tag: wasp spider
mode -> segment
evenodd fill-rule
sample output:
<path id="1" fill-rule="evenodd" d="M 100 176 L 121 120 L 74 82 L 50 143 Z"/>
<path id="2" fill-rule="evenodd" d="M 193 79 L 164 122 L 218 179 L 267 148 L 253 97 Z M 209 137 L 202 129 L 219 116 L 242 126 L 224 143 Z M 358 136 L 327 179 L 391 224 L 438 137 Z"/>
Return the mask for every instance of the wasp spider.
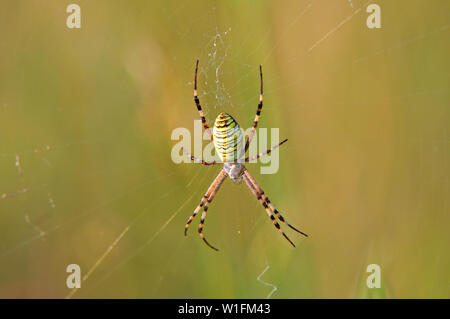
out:
<path id="1" fill-rule="evenodd" d="M 287 139 L 265 151 L 255 156 L 242 158 L 242 155 L 246 153 L 253 138 L 259 121 L 263 103 L 263 84 L 262 69 L 260 65 L 260 96 L 256 114 L 253 125 L 243 149 L 242 148 L 242 133 L 238 124 L 233 117 L 226 113 L 220 113 L 215 120 L 213 131 L 208 125 L 198 97 L 197 86 L 198 59 L 195 70 L 194 89 L 194 100 L 201 118 L 203 127 L 209 134 L 214 143 L 215 149 L 221 161 L 215 161 L 209 162 L 198 159 L 190 154 L 183 150 L 184 153 L 190 156 L 191 160 L 206 165 L 211 165 L 223 163 L 223 168 L 210 186 L 191 216 L 188 219 L 185 226 L 185 236 L 190 224 L 203 206 L 203 211 L 198 229 L 199 234 L 205 243 L 214 250 L 218 249 L 209 244 L 203 233 L 203 228 L 208 208 L 227 176 L 236 183 L 240 183 L 243 179 L 251 191 L 257 199 L 263 206 L 274 225 L 289 242 L 295 248 L 294 244 L 282 230 L 273 214 L 275 214 L 281 222 L 286 223 L 290 228 L 307 237 L 308 235 L 297 229 L 287 222 L 271 202 L 260 186 L 242 163 L 253 161 L 264 155 L 268 154 L 274 149 L 285 143 Z"/>

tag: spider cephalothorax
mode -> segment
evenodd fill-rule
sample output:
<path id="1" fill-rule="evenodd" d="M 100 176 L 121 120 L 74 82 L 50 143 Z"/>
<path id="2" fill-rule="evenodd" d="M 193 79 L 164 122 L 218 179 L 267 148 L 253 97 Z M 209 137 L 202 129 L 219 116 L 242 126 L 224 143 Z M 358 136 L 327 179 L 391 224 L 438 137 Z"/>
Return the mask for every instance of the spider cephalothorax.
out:
<path id="1" fill-rule="evenodd" d="M 213 140 L 216 152 L 220 159 L 220 163 L 216 161 L 208 162 L 200 160 L 189 154 L 192 160 L 200 163 L 204 165 L 211 165 L 223 163 L 223 168 L 208 189 L 200 203 L 186 222 L 185 231 L 185 235 L 190 224 L 203 206 L 203 211 L 198 231 L 204 242 L 210 247 L 216 250 L 218 249 L 208 243 L 203 233 L 203 227 L 207 211 L 210 204 L 227 176 L 235 182 L 240 183 L 243 179 L 254 195 L 263 206 L 274 225 L 289 242 L 295 247 L 293 243 L 282 230 L 275 218 L 274 213 L 280 221 L 285 223 L 291 228 L 305 236 L 308 236 L 294 227 L 287 222 L 271 202 L 254 178 L 242 163 L 249 162 L 257 159 L 262 156 L 267 154 L 287 141 L 287 139 L 267 150 L 253 157 L 244 157 L 254 136 L 258 124 L 263 103 L 263 86 L 262 69 L 260 65 L 260 96 L 257 110 L 252 129 L 243 148 L 243 135 L 239 126 L 232 116 L 226 113 L 220 113 L 216 118 L 212 132 L 206 121 L 198 96 L 197 85 L 198 59 L 195 70 L 194 87 L 194 98 L 203 126 Z"/>
<path id="2" fill-rule="evenodd" d="M 238 163 L 224 163 L 224 169 L 231 180 L 236 183 L 241 183 L 243 174 L 244 174 L 245 168 L 244 164 Z"/>

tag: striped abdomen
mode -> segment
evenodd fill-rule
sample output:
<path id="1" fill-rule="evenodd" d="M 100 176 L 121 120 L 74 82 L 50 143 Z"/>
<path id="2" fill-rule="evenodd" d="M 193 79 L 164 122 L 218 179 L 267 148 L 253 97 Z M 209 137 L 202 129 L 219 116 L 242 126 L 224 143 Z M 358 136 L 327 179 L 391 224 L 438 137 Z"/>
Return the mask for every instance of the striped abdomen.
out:
<path id="1" fill-rule="evenodd" d="M 214 124 L 213 133 L 213 138 L 216 151 L 220 159 L 224 162 L 233 162 L 237 161 L 242 153 L 243 147 L 243 138 L 241 130 L 239 126 L 232 116 L 226 113 L 220 113 L 217 117 Z"/>

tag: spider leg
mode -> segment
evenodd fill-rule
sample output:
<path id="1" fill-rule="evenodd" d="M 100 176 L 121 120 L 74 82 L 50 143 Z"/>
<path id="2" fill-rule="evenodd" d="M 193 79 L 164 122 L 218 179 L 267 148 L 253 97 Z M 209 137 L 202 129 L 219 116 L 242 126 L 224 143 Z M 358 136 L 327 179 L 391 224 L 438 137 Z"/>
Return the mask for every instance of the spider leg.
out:
<path id="1" fill-rule="evenodd" d="M 206 122 L 206 119 L 203 111 L 198 97 L 197 84 L 197 77 L 199 60 L 197 60 L 196 65 L 195 71 L 194 86 L 194 100 L 197 107 L 197 109 L 201 118 L 202 124 L 204 128 L 208 133 L 212 141 L 213 139 L 213 135 L 209 126 Z"/>
<path id="2" fill-rule="evenodd" d="M 247 140 L 245 145 L 244 152 L 248 150 L 250 143 L 252 140 L 254 136 L 259 120 L 262 109 L 263 103 L 263 82 L 262 67 L 260 64 L 260 96 L 258 106 L 254 120 L 254 123 L 251 132 L 250 132 Z"/>
<path id="3" fill-rule="evenodd" d="M 248 170 L 245 170 L 244 173 L 245 175 L 249 180 L 252 184 L 255 189 L 262 197 L 281 222 L 283 222 L 289 226 L 290 228 L 307 237 L 309 236 L 305 233 L 299 230 L 293 226 L 287 221 L 285 219 L 279 212 L 271 202 L 267 196 L 251 174 L 250 174 Z"/>
<path id="4" fill-rule="evenodd" d="M 225 179 L 226 179 L 227 175 L 224 169 L 221 171 L 224 173 L 223 175 L 218 181 L 215 186 L 206 202 L 206 204 L 204 205 L 200 223 L 198 229 L 199 234 L 205 243 L 211 248 L 217 251 L 218 251 L 218 249 L 211 245 L 206 239 L 203 233 L 203 229 L 204 223 L 206 216 L 206 214 L 210 204 L 214 198 Z"/>
<path id="5" fill-rule="evenodd" d="M 275 149 L 279 147 L 286 142 L 287 142 L 288 139 L 285 139 L 285 140 L 278 144 L 263 152 L 255 156 L 251 157 L 248 157 L 243 161 L 247 162 L 251 162 L 265 155 L 270 153 Z"/>
<path id="6" fill-rule="evenodd" d="M 183 153 L 184 154 L 190 157 L 191 160 L 198 163 L 205 165 L 214 165 L 220 163 L 216 161 L 213 161 L 209 162 L 199 159 L 192 155 L 188 152 L 182 147 L 181 149 Z"/>
<path id="7" fill-rule="evenodd" d="M 188 219 L 185 226 L 185 236 L 187 235 L 187 231 L 192 221 L 195 217 L 201 208 L 209 198 L 211 194 L 215 188 L 218 182 L 226 176 L 226 172 L 223 168 L 211 184 L 204 196 L 202 198 L 200 203 L 196 208 L 193 213 Z"/>
<path id="8" fill-rule="evenodd" d="M 281 228 L 267 204 L 266 201 L 263 200 L 262 196 L 256 189 L 248 178 L 245 174 L 242 176 L 247 185 L 260 202 L 264 207 L 268 215 L 272 221 L 274 225 L 280 232 L 289 242 L 293 247 L 295 247 L 294 243 L 290 240 L 288 236 L 283 232 Z"/>

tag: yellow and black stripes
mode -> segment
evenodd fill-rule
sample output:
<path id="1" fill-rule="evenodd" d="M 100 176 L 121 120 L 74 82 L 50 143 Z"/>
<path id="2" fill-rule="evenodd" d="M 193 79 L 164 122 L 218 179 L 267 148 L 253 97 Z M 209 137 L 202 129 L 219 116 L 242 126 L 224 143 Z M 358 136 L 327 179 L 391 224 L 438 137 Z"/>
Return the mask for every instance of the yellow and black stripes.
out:
<path id="1" fill-rule="evenodd" d="M 251 141 L 253 139 L 260 117 L 263 105 L 263 80 L 262 71 L 262 67 L 260 64 L 260 94 L 258 106 L 255 117 L 253 126 L 251 131 L 246 142 L 244 151 L 247 152 L 248 149 Z"/>
<path id="2" fill-rule="evenodd" d="M 213 139 L 215 148 L 218 156 L 224 162 L 234 162 L 241 158 L 242 152 L 243 137 L 242 132 L 239 126 L 232 116 L 226 113 L 220 113 L 216 118 L 213 130 Z"/>
<path id="3" fill-rule="evenodd" d="M 197 77 L 199 60 L 197 60 L 196 65 L 195 71 L 194 86 L 194 100 L 197 107 L 197 109 L 201 118 L 202 124 L 205 130 L 207 131 L 211 138 L 212 141 L 213 137 L 211 130 L 209 126 L 206 122 L 206 119 L 203 111 L 198 97 L 197 84 Z"/>

